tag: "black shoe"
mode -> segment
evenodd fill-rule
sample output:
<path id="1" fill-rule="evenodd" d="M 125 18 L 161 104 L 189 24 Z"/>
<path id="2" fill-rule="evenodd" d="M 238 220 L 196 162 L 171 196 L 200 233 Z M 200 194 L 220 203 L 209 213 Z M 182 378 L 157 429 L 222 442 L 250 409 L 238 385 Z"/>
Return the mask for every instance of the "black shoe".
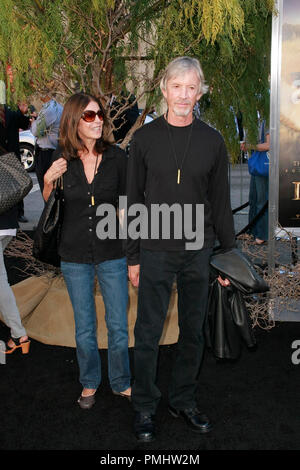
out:
<path id="1" fill-rule="evenodd" d="M 95 403 L 95 393 L 92 395 L 87 396 L 83 396 L 81 395 L 77 401 L 81 409 L 91 409 Z"/>
<path id="2" fill-rule="evenodd" d="M 154 415 L 148 412 L 137 412 L 135 417 L 134 428 L 135 434 L 137 439 L 141 442 L 150 442 L 154 440 L 155 438 L 154 419 Z"/>
<path id="3" fill-rule="evenodd" d="M 28 220 L 24 215 L 20 215 L 19 217 L 18 215 L 18 222 L 25 223 L 29 222 L 28 221 Z"/>
<path id="4" fill-rule="evenodd" d="M 171 415 L 176 418 L 182 416 L 190 427 L 196 432 L 203 433 L 207 433 L 211 431 L 212 427 L 211 423 L 206 415 L 199 412 L 199 411 L 196 407 L 192 408 L 182 409 L 184 410 L 178 410 L 174 408 L 169 405 L 168 409 Z"/>

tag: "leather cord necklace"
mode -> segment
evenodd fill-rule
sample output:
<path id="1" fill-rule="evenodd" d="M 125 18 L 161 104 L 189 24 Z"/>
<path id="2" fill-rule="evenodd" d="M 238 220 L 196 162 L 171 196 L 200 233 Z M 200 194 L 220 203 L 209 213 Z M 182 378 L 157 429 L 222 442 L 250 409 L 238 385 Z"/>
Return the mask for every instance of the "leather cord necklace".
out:
<path id="1" fill-rule="evenodd" d="M 184 162 L 188 153 L 189 148 L 193 129 L 194 122 L 194 118 L 191 125 L 191 126 L 189 135 L 187 141 L 187 143 L 184 155 L 181 164 L 180 168 L 179 166 L 177 156 L 174 144 L 171 133 L 171 127 L 169 123 L 168 122 L 168 111 L 167 111 L 165 120 L 168 131 L 169 138 L 171 145 L 177 169 L 177 184 L 180 184 L 181 178 L 181 174 L 183 167 Z"/>
<path id="2" fill-rule="evenodd" d="M 99 155 L 97 154 L 95 166 L 94 171 L 94 175 L 92 183 L 90 184 L 91 188 L 91 205 L 93 206 L 95 205 L 94 190 L 94 186 L 95 176 L 96 174 L 98 161 Z"/>

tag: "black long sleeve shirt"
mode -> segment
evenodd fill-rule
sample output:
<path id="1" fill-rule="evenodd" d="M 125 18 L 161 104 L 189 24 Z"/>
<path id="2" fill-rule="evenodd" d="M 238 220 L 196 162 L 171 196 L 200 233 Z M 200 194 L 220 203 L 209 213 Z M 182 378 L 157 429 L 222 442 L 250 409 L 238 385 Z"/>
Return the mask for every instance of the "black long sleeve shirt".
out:
<path id="1" fill-rule="evenodd" d="M 95 175 L 93 183 L 89 184 L 86 178 L 82 161 L 78 158 L 68 161 L 68 170 L 64 173 L 63 182 L 64 213 L 59 251 L 62 261 L 77 263 L 98 264 L 104 261 L 121 258 L 125 256 L 123 240 L 118 238 L 119 224 L 117 212 L 115 216 L 116 238 L 100 239 L 97 234 L 97 225 L 105 216 L 97 215 L 98 206 L 109 204 L 117 209 L 119 196 L 125 196 L 127 157 L 125 152 L 116 146 L 109 146 L 103 153 L 102 160 Z M 53 154 L 52 161 L 58 159 L 62 155 L 59 147 Z M 92 194 L 94 198 L 94 206 L 91 201 Z"/>
<path id="2" fill-rule="evenodd" d="M 176 203 L 181 205 L 188 204 L 192 205 L 194 211 L 196 204 L 204 204 L 204 243 L 202 248 L 213 247 L 217 237 L 223 249 L 230 248 L 235 245 L 234 225 L 230 201 L 230 195 L 228 179 L 228 159 L 225 144 L 220 134 L 202 121 L 195 119 L 192 125 L 181 127 L 171 126 L 164 118 L 160 117 L 136 131 L 131 142 L 127 173 L 127 197 L 128 209 L 133 204 L 140 203 L 145 205 L 149 215 L 153 204 L 167 204 L 171 206 Z M 178 240 L 172 234 L 169 239 L 158 238 L 138 239 L 128 238 L 127 245 L 128 265 L 134 265 L 139 264 L 139 255 L 140 247 L 151 250 L 164 251 L 185 250 L 187 239 L 183 236 Z M 189 148 L 183 161 L 191 127 L 193 126 Z M 178 169 L 182 166 L 180 184 L 177 184 Z M 128 217 L 128 224 L 134 218 Z M 148 219 L 147 224 L 151 225 Z"/>

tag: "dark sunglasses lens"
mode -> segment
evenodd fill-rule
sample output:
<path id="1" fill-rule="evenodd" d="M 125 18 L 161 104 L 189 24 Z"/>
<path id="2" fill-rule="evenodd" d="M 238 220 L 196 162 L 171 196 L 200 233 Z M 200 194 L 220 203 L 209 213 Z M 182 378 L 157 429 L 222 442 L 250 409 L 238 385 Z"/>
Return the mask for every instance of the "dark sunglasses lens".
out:
<path id="1" fill-rule="evenodd" d="M 96 113 L 97 112 L 90 110 L 92 111 L 85 111 L 82 116 L 83 119 L 87 122 L 93 122 L 95 119 L 97 114 L 101 121 L 103 121 L 103 116 L 100 110 Z"/>
<path id="2" fill-rule="evenodd" d="M 82 116 L 85 121 L 88 122 L 93 122 L 95 120 L 96 114 L 94 111 L 87 111 L 85 112 L 84 112 Z"/>

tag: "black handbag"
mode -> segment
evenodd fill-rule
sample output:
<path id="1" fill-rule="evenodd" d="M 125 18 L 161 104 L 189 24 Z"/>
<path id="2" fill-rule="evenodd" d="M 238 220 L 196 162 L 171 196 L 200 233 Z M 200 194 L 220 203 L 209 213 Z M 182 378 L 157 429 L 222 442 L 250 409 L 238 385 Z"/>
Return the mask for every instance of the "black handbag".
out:
<path id="1" fill-rule="evenodd" d="M 19 160 L 14 153 L 7 153 L 0 155 L 0 214 L 3 214 L 16 205 L 29 193 L 32 188 L 33 184 L 31 177 L 28 174 Z"/>
<path id="2" fill-rule="evenodd" d="M 56 184 L 51 193 L 45 206 L 40 218 L 35 232 L 33 246 L 33 256 L 38 260 L 44 263 L 52 265 L 56 267 L 60 267 L 60 257 L 58 253 L 58 249 L 60 240 L 61 230 L 63 219 L 63 176 L 57 180 Z"/>
<path id="3" fill-rule="evenodd" d="M 268 291 L 269 287 L 265 281 L 257 272 L 249 260 L 236 248 L 225 251 L 218 251 L 213 254 L 210 259 L 210 266 L 218 272 L 221 276 L 229 279 L 232 284 L 244 294 L 261 293 Z"/>

